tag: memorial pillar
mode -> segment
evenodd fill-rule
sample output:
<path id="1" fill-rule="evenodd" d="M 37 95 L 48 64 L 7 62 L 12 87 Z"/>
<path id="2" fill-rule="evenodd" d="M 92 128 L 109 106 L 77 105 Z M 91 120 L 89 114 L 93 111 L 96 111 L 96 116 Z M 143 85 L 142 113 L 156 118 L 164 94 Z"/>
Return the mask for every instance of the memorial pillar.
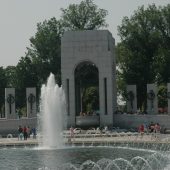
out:
<path id="1" fill-rule="evenodd" d="M 127 98 L 126 96 L 127 100 L 127 112 L 129 112 L 133 113 L 137 112 L 137 98 L 136 85 L 127 85 Z"/>
<path id="2" fill-rule="evenodd" d="M 15 119 L 17 118 L 15 106 L 15 89 L 13 88 L 5 88 L 5 114 L 7 119 Z"/>
<path id="3" fill-rule="evenodd" d="M 38 116 L 36 114 L 36 88 L 26 88 L 26 92 L 27 106 L 27 117 L 30 118 Z"/>
<path id="4" fill-rule="evenodd" d="M 157 114 L 158 112 L 158 105 L 157 90 L 157 86 L 154 84 L 147 84 L 147 110 L 148 114 Z"/>

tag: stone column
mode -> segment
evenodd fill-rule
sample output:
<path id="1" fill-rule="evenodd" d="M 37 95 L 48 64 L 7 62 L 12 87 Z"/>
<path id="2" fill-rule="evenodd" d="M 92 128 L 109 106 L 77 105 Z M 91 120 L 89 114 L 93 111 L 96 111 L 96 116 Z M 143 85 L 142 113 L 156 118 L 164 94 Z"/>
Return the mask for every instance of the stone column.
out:
<path id="1" fill-rule="evenodd" d="M 127 112 L 132 112 L 133 113 L 137 112 L 137 98 L 136 85 L 127 85 Z"/>
<path id="2" fill-rule="evenodd" d="M 76 116 L 75 101 L 75 86 L 74 75 L 72 75 L 74 74 L 70 75 L 69 90 L 70 88 L 69 93 L 69 99 L 70 97 L 69 101 L 70 99 L 69 103 L 69 107 L 70 107 L 68 111 L 70 111 L 66 114 L 68 114 L 67 119 L 67 126 L 69 127 L 73 126 L 74 128 L 76 125 Z"/>
<path id="3" fill-rule="evenodd" d="M 36 117 L 37 116 L 36 107 L 36 88 L 35 87 L 33 88 L 26 88 L 26 92 L 27 106 L 27 117 L 29 118 Z"/>
<path id="4" fill-rule="evenodd" d="M 66 79 L 62 78 L 62 87 L 64 90 L 66 98 L 66 113 L 67 111 L 66 115 L 63 115 L 64 117 L 65 122 L 64 127 L 70 128 L 71 126 L 75 127 L 76 125 L 76 116 L 75 111 L 76 113 L 75 108 L 75 92 L 74 83 L 75 85 L 74 79 L 74 75 L 70 73 L 69 75 L 65 76 L 63 74 L 63 78 L 64 76 L 65 78 Z"/>
<path id="5" fill-rule="evenodd" d="M 168 114 L 170 114 L 170 83 L 168 83 L 167 86 L 167 93 L 168 105 Z"/>
<path id="6" fill-rule="evenodd" d="M 158 105 L 157 90 L 157 86 L 154 84 L 147 84 L 147 110 L 148 114 L 157 114 L 158 112 Z"/>
<path id="7" fill-rule="evenodd" d="M 108 126 L 113 127 L 113 113 L 115 112 L 116 108 L 116 95 L 112 95 L 116 93 L 115 92 L 113 88 L 113 76 L 110 76 L 110 74 L 101 73 L 100 75 L 99 73 L 99 88 L 100 110 L 100 126 Z"/>
<path id="8" fill-rule="evenodd" d="M 7 119 L 15 119 L 17 118 L 15 106 L 15 89 L 13 88 L 5 88 L 5 114 Z"/>

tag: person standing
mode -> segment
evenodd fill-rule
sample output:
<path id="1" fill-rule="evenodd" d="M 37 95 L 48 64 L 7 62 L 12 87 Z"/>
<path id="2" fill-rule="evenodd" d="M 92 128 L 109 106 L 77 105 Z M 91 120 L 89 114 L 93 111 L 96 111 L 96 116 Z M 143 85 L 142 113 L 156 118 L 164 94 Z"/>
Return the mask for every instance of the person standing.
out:
<path id="1" fill-rule="evenodd" d="M 18 129 L 18 140 L 22 140 L 23 136 L 23 127 L 22 129 L 21 124 Z"/>
<path id="2" fill-rule="evenodd" d="M 142 123 L 139 127 L 139 132 L 141 135 L 142 138 L 144 134 L 144 125 Z"/>
<path id="3" fill-rule="evenodd" d="M 154 127 L 155 137 L 155 138 L 159 139 L 158 138 L 160 134 L 161 127 L 160 127 L 159 123 L 156 123 Z"/>
<path id="4" fill-rule="evenodd" d="M 34 128 L 36 127 L 32 128 L 33 139 L 36 139 L 36 128 Z"/>
<path id="5" fill-rule="evenodd" d="M 24 133 L 24 140 L 27 140 L 28 134 L 27 128 L 28 127 L 24 126 L 24 131 L 23 129 Z"/>
<path id="6" fill-rule="evenodd" d="M 70 141 L 73 137 L 74 140 L 74 128 L 72 127 L 70 127 Z"/>
<path id="7" fill-rule="evenodd" d="M 30 138 L 31 131 L 29 125 L 27 128 L 27 137 Z"/>

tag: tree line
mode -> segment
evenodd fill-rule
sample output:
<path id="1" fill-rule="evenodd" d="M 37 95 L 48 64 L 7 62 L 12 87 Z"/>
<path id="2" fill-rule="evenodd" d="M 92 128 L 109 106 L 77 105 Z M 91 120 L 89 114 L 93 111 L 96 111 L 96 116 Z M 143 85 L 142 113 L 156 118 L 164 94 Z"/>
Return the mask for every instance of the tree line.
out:
<path id="1" fill-rule="evenodd" d="M 170 5 L 158 7 L 153 4 L 145 8 L 142 6 L 137 9 L 130 18 L 124 17 L 121 24 L 118 28 L 118 33 L 122 41 L 116 45 L 117 75 L 118 92 L 124 96 L 125 96 L 125 88 L 126 84 L 137 84 L 138 102 L 138 107 L 143 107 L 146 103 L 146 84 L 155 82 L 159 84 L 164 84 L 170 81 L 170 76 Z M 13 87 L 17 89 L 16 103 L 18 108 L 23 108 L 25 104 L 25 87 L 37 87 L 37 94 L 39 97 L 41 85 L 45 82 L 51 71 L 55 76 L 56 80 L 59 85 L 61 85 L 61 38 L 64 32 L 70 30 L 92 30 L 107 27 L 106 18 L 108 11 L 104 9 L 100 9 L 92 0 L 84 0 L 77 4 L 71 4 L 65 9 L 61 9 L 62 17 L 58 20 L 54 17 L 37 24 L 37 30 L 34 36 L 30 37 L 30 47 L 27 47 L 25 55 L 21 57 L 17 65 L 16 66 L 0 67 L 0 109 L 4 108 L 4 88 L 9 87 Z M 86 98 L 92 94 L 88 91 L 89 95 L 85 94 Z M 92 93 L 94 93 L 94 87 L 92 87 Z"/>
<path id="2" fill-rule="evenodd" d="M 163 107 L 168 104 L 165 99 L 166 83 L 170 82 L 170 19 L 170 3 L 166 6 L 162 7 L 157 7 L 153 4 L 154 5 L 150 5 L 146 8 L 143 6 L 139 7 L 130 18 L 126 17 L 123 18 L 122 23 L 118 28 L 119 35 L 121 39 L 121 42 L 117 44 L 117 64 L 119 68 L 118 76 L 119 80 L 119 88 L 124 96 L 125 88 L 126 84 L 137 84 L 137 90 L 138 108 L 146 108 L 146 84 L 153 83 L 157 83 L 160 88 L 158 93 L 159 101 L 159 107 Z M 164 90 L 162 90 L 162 86 L 164 86 Z"/>

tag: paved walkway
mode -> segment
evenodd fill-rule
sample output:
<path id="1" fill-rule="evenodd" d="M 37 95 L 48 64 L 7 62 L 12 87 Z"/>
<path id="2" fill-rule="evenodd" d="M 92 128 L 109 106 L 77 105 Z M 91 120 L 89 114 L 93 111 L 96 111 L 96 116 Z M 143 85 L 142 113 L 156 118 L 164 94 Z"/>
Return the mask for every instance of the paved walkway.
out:
<path id="1" fill-rule="evenodd" d="M 170 144 L 170 135 L 160 134 L 159 134 L 156 136 L 151 134 L 147 135 L 145 134 L 141 136 L 142 135 L 137 134 L 133 135 L 134 134 L 119 135 L 119 136 L 103 134 L 105 135 L 96 136 L 95 134 L 90 134 L 92 135 L 86 135 L 79 137 L 81 136 L 76 135 L 72 138 L 69 136 L 68 136 L 64 138 L 64 142 L 67 144 L 87 144 L 91 143 L 95 144 L 102 143 L 127 143 L 125 142 L 132 143 L 130 142 L 137 143 L 163 143 Z M 38 145 L 38 139 L 27 138 L 29 139 L 27 140 L 18 140 L 18 138 L 0 138 L 0 147 L 7 146 L 33 146 Z"/>
<path id="2" fill-rule="evenodd" d="M 33 145 L 37 145 L 38 144 L 38 140 L 36 139 L 28 138 L 28 140 L 18 140 L 18 138 L 0 138 L 0 144 L 1 148 L 3 146 L 11 146 L 9 145 L 14 146 L 23 146 L 28 145 L 26 146 L 31 145 L 29 146 Z"/>

